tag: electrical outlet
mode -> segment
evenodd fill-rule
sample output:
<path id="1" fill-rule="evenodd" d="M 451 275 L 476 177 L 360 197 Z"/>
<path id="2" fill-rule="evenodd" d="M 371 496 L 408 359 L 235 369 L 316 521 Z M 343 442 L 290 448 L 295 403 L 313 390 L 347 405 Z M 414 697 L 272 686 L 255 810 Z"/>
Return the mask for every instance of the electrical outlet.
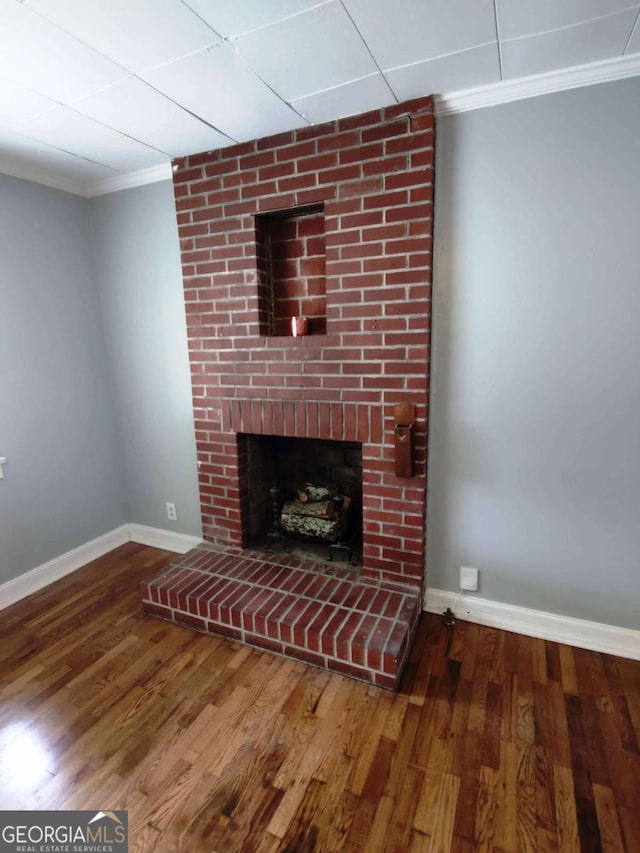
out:
<path id="1" fill-rule="evenodd" d="M 166 505 L 167 518 L 171 521 L 177 521 L 177 514 L 176 507 L 175 503 L 167 502 Z"/>
<path id="2" fill-rule="evenodd" d="M 461 590 L 472 591 L 478 591 L 478 569 L 469 567 L 460 567 L 460 586 Z"/>

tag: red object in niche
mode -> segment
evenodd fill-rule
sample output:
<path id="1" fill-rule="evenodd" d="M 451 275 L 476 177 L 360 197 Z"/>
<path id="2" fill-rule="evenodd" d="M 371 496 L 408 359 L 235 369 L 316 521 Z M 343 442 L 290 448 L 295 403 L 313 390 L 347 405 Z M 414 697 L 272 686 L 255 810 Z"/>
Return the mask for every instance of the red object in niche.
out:
<path id="1" fill-rule="evenodd" d="M 294 337 L 303 336 L 307 334 L 308 330 L 308 321 L 306 317 L 299 317 L 295 316 L 291 318 L 291 332 Z"/>

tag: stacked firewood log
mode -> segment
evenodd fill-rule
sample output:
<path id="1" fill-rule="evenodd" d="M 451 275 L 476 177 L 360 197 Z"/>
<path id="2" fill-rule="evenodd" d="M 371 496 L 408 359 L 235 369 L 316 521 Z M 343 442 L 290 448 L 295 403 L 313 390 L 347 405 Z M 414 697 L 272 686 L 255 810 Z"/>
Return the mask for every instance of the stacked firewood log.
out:
<path id="1" fill-rule="evenodd" d="M 281 527 L 286 533 L 304 539 L 331 544 L 336 543 L 346 528 L 351 500 L 344 495 L 340 519 L 334 503 L 334 498 L 338 497 L 338 491 L 333 488 L 307 483 L 298 490 L 294 499 L 285 501 L 281 511 Z"/>

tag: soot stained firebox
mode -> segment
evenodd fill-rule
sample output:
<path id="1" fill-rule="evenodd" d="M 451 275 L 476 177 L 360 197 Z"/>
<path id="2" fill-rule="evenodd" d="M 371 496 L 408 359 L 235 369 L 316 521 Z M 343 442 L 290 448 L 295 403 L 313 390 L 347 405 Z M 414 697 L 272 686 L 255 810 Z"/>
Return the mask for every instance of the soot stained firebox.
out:
<path id="1" fill-rule="evenodd" d="M 246 444 L 247 533 L 250 544 L 283 542 L 285 546 L 313 542 L 325 544 L 329 558 L 351 559 L 361 540 L 362 512 L 362 444 L 350 442 L 254 435 L 242 435 L 238 438 Z"/>

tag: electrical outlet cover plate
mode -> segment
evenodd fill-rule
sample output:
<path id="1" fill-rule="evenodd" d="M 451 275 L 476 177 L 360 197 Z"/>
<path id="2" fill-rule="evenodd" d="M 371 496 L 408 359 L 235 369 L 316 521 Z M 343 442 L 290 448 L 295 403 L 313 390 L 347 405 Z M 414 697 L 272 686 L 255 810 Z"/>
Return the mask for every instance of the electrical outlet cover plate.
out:
<path id="1" fill-rule="evenodd" d="M 476 568 L 466 567 L 460 567 L 460 587 L 462 590 L 473 591 L 478 591 L 478 571 Z"/>

